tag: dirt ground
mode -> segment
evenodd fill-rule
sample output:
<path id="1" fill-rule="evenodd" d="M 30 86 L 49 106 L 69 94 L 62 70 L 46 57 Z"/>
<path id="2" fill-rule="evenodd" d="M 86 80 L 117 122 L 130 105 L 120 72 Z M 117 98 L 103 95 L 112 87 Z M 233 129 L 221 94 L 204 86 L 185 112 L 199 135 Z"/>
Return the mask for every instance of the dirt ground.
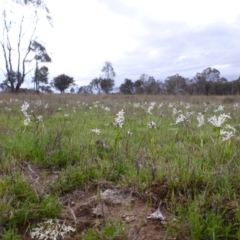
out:
<path id="1" fill-rule="evenodd" d="M 74 227 L 77 230 L 64 238 L 67 240 L 74 240 L 81 239 L 81 232 L 83 232 L 90 228 L 96 228 L 97 224 L 103 225 L 111 219 L 115 221 L 122 221 L 124 224 L 125 239 L 138 240 L 143 240 L 147 239 L 152 240 L 161 240 L 159 239 L 171 240 L 176 239 L 167 232 L 169 220 L 174 221 L 174 216 L 171 216 L 167 211 L 164 206 L 159 207 L 164 218 L 154 219 L 149 219 L 152 213 L 157 210 L 158 206 L 152 202 L 150 203 L 142 196 L 127 190 L 121 190 L 116 187 L 110 182 L 104 182 L 102 183 L 98 183 L 98 187 L 93 187 L 85 191 L 78 190 L 60 197 L 59 200 L 64 206 L 64 211 L 61 220 L 64 220 L 66 225 Z M 42 170 L 27 164 L 22 166 L 23 174 L 26 179 L 36 190 L 40 194 L 45 194 L 46 189 L 50 186 L 52 181 L 56 181 L 58 178 L 58 173 L 47 173 L 43 178 L 41 174 Z M 31 240 L 29 229 L 25 229 L 22 238 L 24 240 Z M 152 194 L 156 194 L 156 192 L 161 190 L 165 186 L 154 186 Z M 159 193 L 157 195 L 161 197 Z"/>
<path id="2" fill-rule="evenodd" d="M 78 231 L 83 231 L 90 227 L 93 227 L 96 221 L 102 220 L 101 221 L 109 219 L 109 218 L 125 222 L 127 234 L 126 232 L 127 239 L 137 239 L 135 240 L 151 239 L 155 240 L 160 239 L 164 239 L 166 229 L 167 219 L 163 221 L 159 219 L 160 220 L 151 220 L 146 218 L 157 209 L 148 208 L 146 203 L 145 203 L 140 199 L 132 197 L 132 196 L 115 189 L 107 189 L 96 196 L 96 192 L 92 192 L 82 193 L 76 192 L 69 196 L 65 196 L 64 199 L 72 199 L 70 200 L 76 204 L 67 210 L 65 214 L 66 219 L 73 221 L 76 217 Z M 162 211 L 163 215 L 167 217 L 167 213 Z M 174 239 L 169 237 L 165 239 Z M 75 218 L 72 213 L 73 211 L 75 215 Z M 78 239 L 77 237 L 72 239 Z"/>

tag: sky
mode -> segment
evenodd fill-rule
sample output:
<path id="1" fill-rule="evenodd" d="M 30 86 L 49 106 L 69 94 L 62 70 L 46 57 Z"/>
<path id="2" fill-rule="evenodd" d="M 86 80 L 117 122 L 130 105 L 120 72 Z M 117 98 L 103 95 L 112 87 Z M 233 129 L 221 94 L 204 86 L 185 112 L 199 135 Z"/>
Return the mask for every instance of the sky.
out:
<path id="1" fill-rule="evenodd" d="M 237 79 L 240 75 L 240 0 L 180 0 L 113 0 L 90 0 L 86 1 L 76 0 L 61 1 L 51 0 L 45 0 L 53 20 L 53 27 L 44 22 L 39 28 L 39 37 L 44 43 L 48 52 L 52 58 L 52 63 L 48 65 L 50 73 L 50 79 L 61 74 L 66 74 L 74 78 L 79 86 L 88 85 L 92 79 L 99 77 L 105 61 L 110 61 L 116 73 L 115 84 L 117 86 L 124 82 L 125 78 L 136 80 L 143 74 L 147 74 L 163 82 L 167 77 L 177 74 L 190 79 L 200 72 L 209 67 L 218 69 L 222 76 L 231 81 Z"/>

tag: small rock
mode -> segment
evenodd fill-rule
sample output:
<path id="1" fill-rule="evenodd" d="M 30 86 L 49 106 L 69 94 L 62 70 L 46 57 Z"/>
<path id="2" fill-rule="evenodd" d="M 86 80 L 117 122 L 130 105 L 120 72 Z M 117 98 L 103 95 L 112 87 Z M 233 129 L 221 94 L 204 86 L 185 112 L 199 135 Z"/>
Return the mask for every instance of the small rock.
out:
<path id="1" fill-rule="evenodd" d="M 93 207 L 92 212 L 94 216 L 99 217 L 106 217 L 107 213 L 107 206 L 106 208 L 105 204 L 98 204 L 94 209 Z"/>
<path id="2" fill-rule="evenodd" d="M 127 216 L 123 216 L 124 220 L 128 223 L 132 222 L 136 220 L 136 217 L 135 217 L 131 215 L 125 215 Z"/>
<path id="3" fill-rule="evenodd" d="M 167 225 L 167 222 L 165 221 L 161 221 L 161 224 L 165 226 Z"/>

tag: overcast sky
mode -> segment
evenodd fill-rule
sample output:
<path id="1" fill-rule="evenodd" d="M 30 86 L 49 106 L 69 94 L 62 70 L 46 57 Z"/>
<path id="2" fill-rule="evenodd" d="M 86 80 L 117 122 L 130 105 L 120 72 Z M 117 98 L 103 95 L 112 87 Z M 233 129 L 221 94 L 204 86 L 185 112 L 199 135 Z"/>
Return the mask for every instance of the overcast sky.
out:
<path id="1" fill-rule="evenodd" d="M 59 1 L 53 0 L 45 0 L 53 19 L 53 28 L 47 27 L 44 35 L 44 39 L 48 51 L 51 55 L 53 61 L 49 66 L 51 78 L 63 73 L 73 77 L 79 86 L 88 84 L 92 79 L 100 76 L 100 72 L 106 60 L 111 61 L 116 73 L 116 86 L 120 85 L 126 77 L 136 81 L 140 75 L 144 73 L 154 77 L 158 80 L 164 81 L 167 77 L 177 74 L 187 78 L 191 78 L 208 67 L 216 68 L 221 72 L 221 76 L 231 80 L 237 79 L 240 75 L 240 0 L 234 0 L 146 0 L 63 0 Z"/>

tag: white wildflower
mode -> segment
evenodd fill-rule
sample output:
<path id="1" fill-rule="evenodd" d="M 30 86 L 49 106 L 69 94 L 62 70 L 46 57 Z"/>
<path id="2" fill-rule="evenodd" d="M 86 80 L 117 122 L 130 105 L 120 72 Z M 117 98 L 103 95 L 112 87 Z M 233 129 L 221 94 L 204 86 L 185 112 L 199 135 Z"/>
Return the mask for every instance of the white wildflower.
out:
<path id="1" fill-rule="evenodd" d="M 236 129 L 230 125 L 228 124 L 226 124 L 226 127 L 224 127 L 234 132 L 236 132 Z"/>
<path id="2" fill-rule="evenodd" d="M 29 107 L 29 103 L 24 101 L 23 105 L 21 107 L 21 111 L 24 113 L 26 113 Z"/>
<path id="3" fill-rule="evenodd" d="M 235 135 L 236 131 L 236 129 L 230 125 L 226 125 L 225 128 L 220 130 L 220 134 L 222 137 L 222 141 L 226 141 L 228 140 Z"/>
<path id="4" fill-rule="evenodd" d="M 161 108 L 163 105 L 163 103 L 160 103 L 158 106 L 158 108 Z"/>
<path id="5" fill-rule="evenodd" d="M 195 112 L 193 111 L 189 112 L 186 112 L 185 116 L 187 117 L 185 118 L 189 118 L 192 114 L 193 116 Z"/>
<path id="6" fill-rule="evenodd" d="M 21 110 L 25 116 L 26 118 L 24 121 L 24 125 L 27 126 L 29 125 L 31 121 L 30 122 L 30 117 L 27 112 L 27 111 L 29 107 L 29 103 L 28 103 L 24 101 L 23 105 L 21 106 Z"/>
<path id="7" fill-rule="evenodd" d="M 150 102 L 150 104 L 147 110 L 147 114 L 148 113 L 152 115 L 152 112 L 151 112 L 156 104 L 156 102 Z"/>
<path id="8" fill-rule="evenodd" d="M 151 114 L 152 116 L 152 112 L 151 112 L 153 108 L 154 107 L 150 105 L 148 108 L 147 113 Z"/>
<path id="9" fill-rule="evenodd" d="M 202 113 L 198 113 L 197 119 L 198 123 L 198 127 L 202 126 L 205 122 L 204 117 Z"/>
<path id="10" fill-rule="evenodd" d="M 132 132 L 128 131 L 127 130 L 127 135 L 130 136 L 133 134 Z"/>
<path id="11" fill-rule="evenodd" d="M 124 121 L 125 117 L 124 119 L 124 113 L 125 113 L 123 109 L 115 115 L 117 115 L 117 118 L 114 119 L 113 124 L 114 125 L 119 127 L 122 128 Z"/>
<path id="12" fill-rule="evenodd" d="M 71 115 L 69 114 L 64 114 L 64 117 L 69 117 Z"/>
<path id="13" fill-rule="evenodd" d="M 239 108 L 239 104 L 238 103 L 234 103 L 233 106 L 234 110 L 235 109 Z"/>
<path id="14" fill-rule="evenodd" d="M 186 120 L 186 116 L 182 114 L 180 114 L 177 118 L 175 124 L 177 124 L 185 121 Z"/>
<path id="15" fill-rule="evenodd" d="M 156 102 L 150 102 L 150 106 L 153 106 L 153 108 L 156 104 Z"/>
<path id="16" fill-rule="evenodd" d="M 172 115 L 176 115 L 178 112 L 176 108 L 173 108 L 172 111 Z"/>
<path id="17" fill-rule="evenodd" d="M 31 123 L 29 122 L 31 122 L 29 117 L 27 117 L 24 121 L 24 125 L 27 126 Z"/>
<path id="18" fill-rule="evenodd" d="M 99 129 L 95 128 L 97 129 L 92 129 L 91 132 L 96 134 L 99 135 L 100 133 L 100 129 Z"/>
<path id="19" fill-rule="evenodd" d="M 185 107 L 186 109 L 190 108 L 191 104 L 190 103 L 186 103 Z"/>
<path id="20" fill-rule="evenodd" d="M 178 110 L 175 108 L 173 108 L 172 113 L 173 111 L 172 115 L 175 115 L 179 113 L 182 113 L 182 110 Z"/>
<path id="21" fill-rule="evenodd" d="M 38 224 L 37 227 L 31 229 L 30 233 L 30 237 L 33 239 L 37 239 L 41 240 L 42 239 L 47 240 L 64 239 L 66 235 L 70 233 L 70 232 L 74 232 L 75 230 L 74 228 L 70 226 L 66 226 L 65 222 L 61 223 L 60 224 L 59 220 L 52 221 L 54 220 L 51 219 L 44 222 Z"/>
<path id="22" fill-rule="evenodd" d="M 156 125 L 152 120 L 148 125 L 149 128 L 156 128 Z"/>
<path id="23" fill-rule="evenodd" d="M 133 103 L 133 106 L 136 108 L 140 107 L 140 103 Z"/>
<path id="24" fill-rule="evenodd" d="M 104 110 L 106 111 L 110 111 L 110 108 L 109 107 L 105 107 Z"/>
<path id="25" fill-rule="evenodd" d="M 43 120 L 42 114 L 41 116 L 40 114 L 37 118 L 37 122 L 42 122 Z"/>
<path id="26" fill-rule="evenodd" d="M 217 127 L 221 127 L 221 125 L 225 122 L 227 118 L 232 118 L 227 114 L 220 114 L 219 117 L 216 117 L 215 115 L 208 119 L 208 123 L 209 121 L 213 126 Z"/>
<path id="27" fill-rule="evenodd" d="M 213 111 L 216 112 L 223 111 L 224 109 L 224 107 L 225 106 L 221 105 L 215 110 Z"/>

